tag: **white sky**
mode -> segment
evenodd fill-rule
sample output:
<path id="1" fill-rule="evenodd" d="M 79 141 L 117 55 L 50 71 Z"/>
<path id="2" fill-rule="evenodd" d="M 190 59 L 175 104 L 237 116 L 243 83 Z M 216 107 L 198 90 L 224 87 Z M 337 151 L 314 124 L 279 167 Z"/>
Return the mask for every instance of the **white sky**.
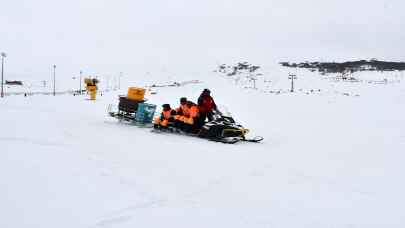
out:
<path id="1" fill-rule="evenodd" d="M 309 0 L 305 1 L 295 0 L 173 0 L 169 1 L 157 0 L 67 0 L 63 1 L 51 0 L 0 0 L 0 51 L 7 52 L 6 67 L 8 77 L 48 77 L 52 65 L 56 64 L 59 73 L 68 77 L 77 74 L 81 68 L 85 73 L 106 74 L 114 75 L 121 71 L 128 75 L 134 75 L 154 69 L 166 70 L 207 68 L 219 63 L 231 63 L 242 60 L 246 60 L 255 64 L 267 64 L 282 61 L 320 60 L 325 61 L 374 58 L 400 61 L 405 59 L 405 13 L 405 1 L 401 0 L 382 1 L 378 0 Z"/>

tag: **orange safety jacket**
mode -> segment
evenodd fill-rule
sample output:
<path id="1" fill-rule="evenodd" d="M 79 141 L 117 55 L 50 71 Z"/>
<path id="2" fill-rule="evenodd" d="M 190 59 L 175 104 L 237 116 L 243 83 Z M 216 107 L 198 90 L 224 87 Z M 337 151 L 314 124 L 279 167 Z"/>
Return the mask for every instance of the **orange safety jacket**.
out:
<path id="1" fill-rule="evenodd" d="M 186 116 L 190 115 L 189 111 L 190 111 L 188 106 L 186 105 L 188 104 L 183 104 L 185 105 L 180 105 L 180 107 L 176 109 L 176 113 L 180 113 L 182 114 L 177 114 L 174 118 L 175 120 L 179 120 L 183 122 L 184 122 L 184 120 L 185 116 Z"/>
<path id="2" fill-rule="evenodd" d="M 193 125 L 195 121 L 195 120 L 198 116 L 199 114 L 199 110 L 197 105 L 192 105 L 189 110 L 189 115 L 184 118 L 183 122 L 187 124 Z"/>
<path id="3" fill-rule="evenodd" d="M 169 122 L 169 119 L 173 116 L 171 115 L 172 109 L 169 110 L 165 111 L 162 111 L 162 112 L 161 116 L 156 118 L 155 120 L 155 124 L 157 124 L 163 126 L 167 126 Z"/>

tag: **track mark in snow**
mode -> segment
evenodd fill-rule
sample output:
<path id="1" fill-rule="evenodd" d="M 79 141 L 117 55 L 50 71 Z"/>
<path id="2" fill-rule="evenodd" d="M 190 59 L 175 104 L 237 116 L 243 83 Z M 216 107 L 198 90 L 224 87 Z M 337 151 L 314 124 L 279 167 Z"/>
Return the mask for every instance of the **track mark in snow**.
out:
<path id="1" fill-rule="evenodd" d="M 168 202 L 168 200 L 157 200 L 155 201 L 147 202 L 138 204 L 124 208 L 116 210 L 116 211 L 109 213 L 110 214 L 102 217 L 106 217 L 105 218 L 98 222 L 94 225 L 93 226 L 89 226 L 89 228 L 102 227 L 110 226 L 115 225 L 118 223 L 122 223 L 128 221 L 132 219 L 134 215 L 132 215 L 134 211 L 142 209 L 150 208 L 156 206 L 160 206 L 164 203 Z"/>
<path id="2" fill-rule="evenodd" d="M 116 224 L 117 223 L 121 223 L 129 220 L 133 217 L 131 216 L 119 216 L 121 217 L 117 217 L 109 219 L 103 220 L 99 222 L 94 226 L 91 227 L 104 227 Z"/>
<path id="3" fill-rule="evenodd" d="M 168 200 L 154 200 L 156 201 L 152 201 L 138 204 L 131 206 L 129 206 L 125 208 L 123 208 L 111 213 L 110 215 L 116 214 L 120 214 L 131 211 L 148 208 L 168 202 Z"/>

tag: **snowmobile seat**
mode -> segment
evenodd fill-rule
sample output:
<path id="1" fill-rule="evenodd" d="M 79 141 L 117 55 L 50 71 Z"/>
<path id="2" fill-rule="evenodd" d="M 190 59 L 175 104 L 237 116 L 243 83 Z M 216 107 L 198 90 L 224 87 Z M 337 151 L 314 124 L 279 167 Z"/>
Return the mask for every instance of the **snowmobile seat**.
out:
<path id="1" fill-rule="evenodd" d="M 213 139 L 225 138 L 236 137 L 244 138 L 247 133 L 248 133 L 248 129 L 243 128 L 241 125 L 238 125 L 234 123 L 231 123 L 222 121 L 214 120 L 216 121 L 209 122 L 204 125 L 199 132 L 199 137 Z"/>

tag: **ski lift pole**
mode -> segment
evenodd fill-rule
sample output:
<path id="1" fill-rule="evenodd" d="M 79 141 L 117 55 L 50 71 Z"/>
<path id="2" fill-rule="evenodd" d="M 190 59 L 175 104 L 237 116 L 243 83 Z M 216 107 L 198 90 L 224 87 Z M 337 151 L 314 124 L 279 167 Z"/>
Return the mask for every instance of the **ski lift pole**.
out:
<path id="1" fill-rule="evenodd" d="M 80 70 L 79 75 L 80 73 L 79 78 L 79 94 L 82 94 L 82 83 L 81 85 L 82 81 L 81 83 L 82 79 L 82 70 Z"/>
<path id="2" fill-rule="evenodd" d="M 56 82 L 56 76 L 55 78 L 56 72 L 56 65 L 53 65 L 53 96 L 57 95 L 56 94 L 56 88 L 55 90 Z"/>
<path id="3" fill-rule="evenodd" d="M 4 57 L 5 59 L 7 55 L 5 54 L 7 53 L 1 52 L 1 96 L 3 99 L 4 95 Z"/>
<path id="4" fill-rule="evenodd" d="M 294 79 L 298 79 L 297 78 L 295 74 L 290 74 L 288 78 L 291 80 L 291 90 L 289 91 L 294 92 Z"/>
<path id="5" fill-rule="evenodd" d="M 256 81 L 257 79 L 252 77 L 251 80 L 253 83 L 253 89 L 256 89 Z"/>

